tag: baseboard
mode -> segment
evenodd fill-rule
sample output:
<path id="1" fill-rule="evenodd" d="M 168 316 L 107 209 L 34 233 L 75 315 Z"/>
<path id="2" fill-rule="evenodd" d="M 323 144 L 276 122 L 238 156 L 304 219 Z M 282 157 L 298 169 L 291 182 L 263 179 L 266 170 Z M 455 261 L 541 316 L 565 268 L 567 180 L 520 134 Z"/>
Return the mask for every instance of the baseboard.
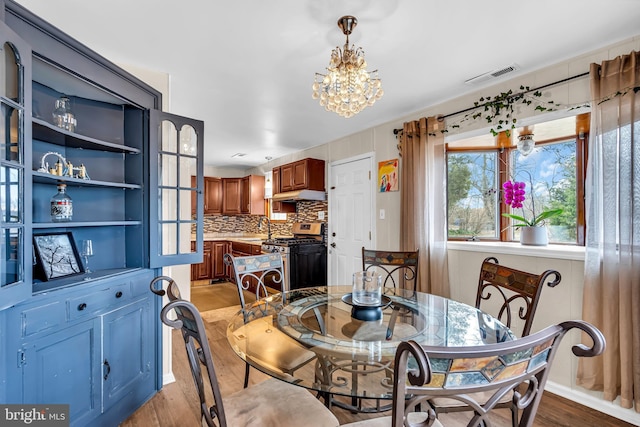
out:
<path id="1" fill-rule="evenodd" d="M 545 390 L 562 397 L 568 399 L 606 414 L 637 426 L 640 426 L 640 414 L 631 409 L 626 409 L 622 408 L 615 402 L 609 402 L 584 392 L 549 381 L 548 381 L 545 387 Z"/>
<path id="2" fill-rule="evenodd" d="M 163 386 L 174 382 L 176 381 L 176 379 L 172 372 L 163 375 Z"/>

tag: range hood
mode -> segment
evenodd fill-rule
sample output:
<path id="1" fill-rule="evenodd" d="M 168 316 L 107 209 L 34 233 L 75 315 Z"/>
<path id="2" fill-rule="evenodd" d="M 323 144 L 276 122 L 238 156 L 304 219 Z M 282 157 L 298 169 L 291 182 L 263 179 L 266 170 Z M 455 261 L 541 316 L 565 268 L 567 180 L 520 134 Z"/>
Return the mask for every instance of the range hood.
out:
<path id="1" fill-rule="evenodd" d="M 308 201 L 326 201 L 326 195 L 324 191 L 308 190 L 299 190 L 297 191 L 293 191 L 274 194 L 272 197 L 272 200 L 278 202 L 285 202 Z"/>

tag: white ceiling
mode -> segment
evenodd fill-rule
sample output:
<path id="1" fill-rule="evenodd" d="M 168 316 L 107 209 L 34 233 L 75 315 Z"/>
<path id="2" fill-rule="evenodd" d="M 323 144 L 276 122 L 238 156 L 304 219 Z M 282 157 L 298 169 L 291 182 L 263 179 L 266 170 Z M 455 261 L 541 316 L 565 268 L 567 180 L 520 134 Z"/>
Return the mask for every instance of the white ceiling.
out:
<path id="1" fill-rule="evenodd" d="M 266 163 L 265 157 L 276 158 L 309 147 L 317 146 L 406 115 L 480 88 L 463 83 L 467 79 L 515 63 L 521 68 L 516 73 L 523 74 L 640 34 L 640 0 L 309 0 L 171 0 L 17 0 L 22 5 L 112 61 L 171 75 L 171 112 L 205 121 L 205 165 L 244 168 Z M 344 36 L 336 24 L 341 15 L 355 15 L 359 23 L 349 41 L 364 49 L 370 69 L 379 69 L 385 93 L 381 101 L 348 120 L 326 110 L 310 97 L 314 73 L 325 71 L 332 48 L 344 45 Z M 247 153 L 243 158 L 230 158 L 234 153 Z"/>

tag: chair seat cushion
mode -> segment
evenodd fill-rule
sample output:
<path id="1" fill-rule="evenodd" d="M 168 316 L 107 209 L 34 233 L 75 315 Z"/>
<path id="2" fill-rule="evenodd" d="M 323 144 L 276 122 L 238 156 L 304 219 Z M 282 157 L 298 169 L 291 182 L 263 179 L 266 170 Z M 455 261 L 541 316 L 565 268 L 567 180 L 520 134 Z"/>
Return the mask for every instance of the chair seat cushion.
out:
<path id="1" fill-rule="evenodd" d="M 339 421 L 327 407 L 304 388 L 300 387 L 275 379 L 270 379 L 244 389 L 227 397 L 223 398 L 223 404 L 229 427 L 242 427 L 246 426 L 267 427 L 298 427 L 308 425 L 323 427 L 335 427 L 339 425 Z"/>
<path id="2" fill-rule="evenodd" d="M 261 365 L 267 365 L 286 373 L 290 373 L 311 360 L 315 357 L 315 353 L 303 347 L 293 339 L 278 329 L 273 324 L 273 316 L 267 316 L 255 320 L 239 328 L 233 332 L 236 343 L 241 346 L 243 341 L 250 344 L 251 351 L 247 351 L 246 348 L 242 349 L 249 358 L 259 360 Z"/>

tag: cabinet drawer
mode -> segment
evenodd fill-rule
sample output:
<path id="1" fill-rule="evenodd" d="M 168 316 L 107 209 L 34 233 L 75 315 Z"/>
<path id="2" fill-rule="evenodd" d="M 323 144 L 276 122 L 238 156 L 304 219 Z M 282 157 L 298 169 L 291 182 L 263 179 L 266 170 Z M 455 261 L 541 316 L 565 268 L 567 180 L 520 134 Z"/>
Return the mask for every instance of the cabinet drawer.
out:
<path id="1" fill-rule="evenodd" d="M 131 287 L 129 283 L 124 283 L 112 286 L 94 293 L 71 298 L 67 300 L 67 307 L 70 321 L 84 317 L 102 310 L 114 304 L 123 302 L 132 298 Z"/>
<path id="2" fill-rule="evenodd" d="M 23 337 L 29 336 L 47 329 L 66 323 L 66 315 L 65 304 L 59 301 L 55 301 L 48 304 L 25 310 L 21 313 Z"/>

